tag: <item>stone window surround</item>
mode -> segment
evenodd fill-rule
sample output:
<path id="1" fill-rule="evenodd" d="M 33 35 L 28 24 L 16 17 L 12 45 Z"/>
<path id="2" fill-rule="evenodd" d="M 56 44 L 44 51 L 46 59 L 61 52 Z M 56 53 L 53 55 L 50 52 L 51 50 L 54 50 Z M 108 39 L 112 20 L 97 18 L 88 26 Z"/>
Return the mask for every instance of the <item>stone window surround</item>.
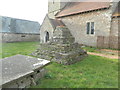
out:
<path id="1" fill-rule="evenodd" d="M 86 24 L 86 35 L 95 36 L 95 22 L 93 21 L 87 21 Z M 92 35 L 91 32 L 91 23 L 94 23 L 94 33 Z M 89 33 L 90 34 L 87 34 L 87 23 L 90 23 L 89 30 L 90 28 Z"/>

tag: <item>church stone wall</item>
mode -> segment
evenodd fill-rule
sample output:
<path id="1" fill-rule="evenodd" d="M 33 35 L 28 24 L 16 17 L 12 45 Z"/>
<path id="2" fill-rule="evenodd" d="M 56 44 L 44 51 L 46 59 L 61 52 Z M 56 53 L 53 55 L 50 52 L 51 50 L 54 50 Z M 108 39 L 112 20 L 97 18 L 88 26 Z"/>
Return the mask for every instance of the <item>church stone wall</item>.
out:
<path id="1" fill-rule="evenodd" d="M 56 2 L 52 1 L 54 2 L 48 2 L 48 11 L 49 13 L 60 10 L 60 2 Z"/>
<path id="2" fill-rule="evenodd" d="M 8 33 L 1 33 L 2 35 L 2 42 L 15 42 L 28 41 L 40 41 L 40 37 L 39 39 L 40 35 L 38 34 L 22 34 Z"/>
<path id="3" fill-rule="evenodd" d="M 49 34 L 49 39 L 51 40 L 53 36 L 53 32 L 54 30 L 52 26 L 48 17 L 49 16 L 46 16 L 40 29 L 40 41 L 41 43 L 45 43 L 45 40 L 46 32 L 50 33 Z"/>
<path id="4" fill-rule="evenodd" d="M 58 0 L 56 1 L 48 2 L 48 12 L 49 18 L 55 19 L 55 15 L 59 12 L 60 12 L 61 8 L 62 10 L 68 2 L 59 2 L 62 0 Z"/>
<path id="5" fill-rule="evenodd" d="M 77 15 L 70 16 L 61 18 L 62 20 L 69 29 L 70 30 L 72 35 L 73 35 L 74 38 L 75 36 L 75 42 L 79 42 L 77 43 L 82 44 L 90 46 L 97 46 L 97 37 L 100 36 L 108 36 L 110 35 L 111 19 L 111 10 L 107 9 L 105 10 L 103 10 L 91 12 Z M 87 32 L 87 22 L 94 22 L 95 30 L 94 35 L 90 34 L 86 34 Z"/>
<path id="6" fill-rule="evenodd" d="M 119 31 L 120 25 L 120 18 L 113 18 L 112 20 L 111 27 L 111 31 L 110 35 L 113 36 L 120 36 L 118 34 L 120 33 L 120 29 Z"/>
<path id="7" fill-rule="evenodd" d="M 114 12 L 116 8 L 117 4 L 117 2 L 111 2 L 110 5 L 111 6 L 107 9 L 96 10 L 91 12 L 86 12 L 81 14 L 71 15 L 59 18 L 57 19 L 61 19 L 63 22 L 67 27 L 70 31 L 73 36 L 74 38 L 75 36 L 75 42 L 89 46 L 93 46 L 98 47 L 100 46 L 102 48 L 113 48 L 110 46 L 116 47 L 111 44 L 111 40 L 113 44 L 117 42 L 118 38 L 118 33 L 117 26 L 118 28 L 117 24 L 118 26 L 117 20 L 112 20 L 112 15 Z M 49 10 L 48 15 L 50 18 L 54 18 L 55 19 L 56 12 L 57 14 L 61 9 L 63 7 L 68 4 L 70 3 L 64 3 L 66 2 L 62 3 L 56 2 L 52 1 L 54 2 L 50 2 L 48 8 Z M 94 22 L 95 30 L 94 35 L 92 34 L 87 34 L 87 22 Z M 43 26 L 46 28 L 48 28 L 47 24 Z M 41 38 L 44 37 L 43 33 L 41 37 Z M 51 34 L 51 38 L 52 36 L 54 34 Z M 49 31 L 52 32 L 54 31 Z M 112 37 L 112 41 L 111 39 Z"/>
<path id="8" fill-rule="evenodd" d="M 113 18 L 112 21 L 111 26 L 110 39 L 110 48 L 113 48 L 118 49 L 119 48 L 120 50 L 120 45 L 119 47 L 120 43 L 120 18 Z"/>
<path id="9" fill-rule="evenodd" d="M 48 14 L 49 18 L 53 18 L 54 19 L 55 18 L 55 14 L 58 14 L 56 13 L 60 11 L 60 2 L 56 2 L 52 1 L 54 2 L 48 2 Z"/>

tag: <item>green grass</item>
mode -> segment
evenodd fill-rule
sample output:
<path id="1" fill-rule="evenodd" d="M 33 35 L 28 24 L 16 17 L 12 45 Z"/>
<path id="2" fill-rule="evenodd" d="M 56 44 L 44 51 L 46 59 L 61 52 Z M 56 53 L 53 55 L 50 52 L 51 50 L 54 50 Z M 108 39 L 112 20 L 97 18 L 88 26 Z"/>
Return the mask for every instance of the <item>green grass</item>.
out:
<path id="1" fill-rule="evenodd" d="M 31 88 L 117 88 L 118 86 L 118 60 L 110 59 L 102 57 L 90 55 L 88 57 L 84 59 L 84 60 L 72 65 L 67 66 L 55 63 L 56 62 L 53 62 L 49 65 L 44 68 L 46 68 L 48 72 L 43 79 L 41 79 L 37 82 L 40 83 L 36 86 Z M 38 46 L 39 42 L 21 42 L 17 43 L 4 43 L 2 48 L 3 52 L 2 54 L 4 59 L 5 56 L 6 57 L 12 56 L 17 54 L 28 55 L 38 48 Z"/>
<path id="2" fill-rule="evenodd" d="M 72 65 L 66 66 L 62 65 L 52 62 L 53 63 L 45 68 L 49 71 L 48 72 L 44 78 L 39 81 L 39 85 L 38 85 L 32 88 L 117 88 L 118 86 L 118 69 L 117 64 L 118 66 L 118 61 L 116 60 L 109 59 L 97 56 L 93 56 L 91 55 L 87 57 L 87 58 L 82 61 Z"/>
<path id="3" fill-rule="evenodd" d="M 35 51 L 36 48 L 37 50 L 39 42 L 19 42 L 15 43 L 2 43 L 2 54 L 0 52 L 0 56 L 1 54 L 2 56 L 2 58 L 12 56 L 17 54 L 28 55 L 34 51 Z"/>
<path id="4" fill-rule="evenodd" d="M 90 47 L 86 46 L 81 48 L 87 51 L 92 52 L 99 53 L 98 49 L 99 51 L 100 49 L 94 47 Z"/>

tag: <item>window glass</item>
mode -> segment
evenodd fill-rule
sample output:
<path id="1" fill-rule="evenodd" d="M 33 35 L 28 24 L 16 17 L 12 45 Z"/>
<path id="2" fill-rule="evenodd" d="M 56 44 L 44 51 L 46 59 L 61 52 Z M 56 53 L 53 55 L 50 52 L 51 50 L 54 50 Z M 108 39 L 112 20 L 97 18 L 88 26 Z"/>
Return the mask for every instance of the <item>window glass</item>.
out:
<path id="1" fill-rule="evenodd" d="M 91 34 L 94 34 L 94 22 L 91 22 Z"/>
<path id="2" fill-rule="evenodd" d="M 90 28 L 90 23 L 88 21 L 87 26 L 87 34 L 89 34 Z"/>

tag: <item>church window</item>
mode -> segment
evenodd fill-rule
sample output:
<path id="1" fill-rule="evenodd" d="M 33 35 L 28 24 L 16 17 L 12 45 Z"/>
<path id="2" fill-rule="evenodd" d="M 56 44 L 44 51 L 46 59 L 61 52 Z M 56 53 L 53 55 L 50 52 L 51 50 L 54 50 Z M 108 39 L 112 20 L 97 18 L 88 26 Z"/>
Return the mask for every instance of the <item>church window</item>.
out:
<path id="1" fill-rule="evenodd" d="M 87 22 L 87 34 L 94 34 L 94 22 Z"/>
<path id="2" fill-rule="evenodd" d="M 91 22 L 91 34 L 94 34 L 94 22 Z"/>
<path id="3" fill-rule="evenodd" d="M 90 23 L 88 21 L 87 26 L 87 34 L 89 34 L 90 28 Z"/>

